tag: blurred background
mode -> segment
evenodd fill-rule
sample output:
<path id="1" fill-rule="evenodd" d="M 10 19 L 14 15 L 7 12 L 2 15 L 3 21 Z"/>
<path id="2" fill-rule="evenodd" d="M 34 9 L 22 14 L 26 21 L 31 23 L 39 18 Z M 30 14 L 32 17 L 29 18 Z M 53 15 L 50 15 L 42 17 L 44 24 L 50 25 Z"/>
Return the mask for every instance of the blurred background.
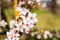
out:
<path id="1" fill-rule="evenodd" d="M 36 13 L 37 15 L 38 22 L 36 23 L 35 28 L 40 30 L 48 30 L 52 32 L 60 31 L 60 0 L 23 0 L 26 3 L 25 6 L 26 8 L 29 8 L 32 13 Z M 9 23 L 10 23 L 10 20 L 14 19 L 16 17 L 16 14 L 15 14 L 15 6 L 17 4 L 17 7 L 20 1 L 20 0 L 16 0 L 16 1 L 15 0 L 0 0 L 0 23 L 2 20 L 5 20 L 5 22 L 7 22 L 7 24 L 6 27 L 0 27 L 0 40 L 1 40 L 6 37 L 6 31 L 10 29 Z M 31 1 L 31 4 L 28 4 L 29 1 Z M 33 38 L 29 40 L 36 40 Z M 58 39 L 54 39 L 54 40 L 58 40 Z M 29 6 L 30 5 L 30 6 Z M 60 32 L 59 32 L 60 33 Z M 60 35 L 60 34 L 59 34 Z M 36 39 L 37 40 L 37 39 Z M 42 39 L 43 40 L 43 39 Z M 48 39 L 49 40 L 49 39 Z"/>

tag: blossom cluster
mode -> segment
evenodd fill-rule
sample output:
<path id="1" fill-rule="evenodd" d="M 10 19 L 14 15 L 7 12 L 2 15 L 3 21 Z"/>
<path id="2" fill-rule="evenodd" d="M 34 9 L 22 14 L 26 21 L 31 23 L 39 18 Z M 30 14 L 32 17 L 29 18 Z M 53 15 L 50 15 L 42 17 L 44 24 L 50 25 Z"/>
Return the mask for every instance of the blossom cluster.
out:
<path id="1" fill-rule="evenodd" d="M 20 31 L 23 32 L 23 29 L 27 34 L 29 32 L 31 28 L 33 28 L 34 25 L 37 21 L 36 14 L 34 12 L 33 14 L 26 9 L 24 8 L 20 9 L 19 7 L 20 15 L 21 16 L 17 16 L 16 19 L 17 20 L 15 26 L 18 28 L 20 28 Z M 21 12 L 21 10 L 22 10 L 22 11 Z"/>
<path id="2" fill-rule="evenodd" d="M 31 35 L 32 37 L 36 36 L 37 39 L 43 39 L 41 38 L 45 39 L 48 39 L 48 37 L 51 38 L 54 36 L 49 30 L 45 30 L 42 34 L 41 29 L 40 31 L 32 32 L 31 31 Z"/>
<path id="3" fill-rule="evenodd" d="M 11 29 L 6 34 L 7 35 L 7 38 L 5 40 L 20 40 L 20 35 L 19 32 L 26 33 L 26 34 L 29 34 L 30 30 L 34 27 L 34 24 L 37 22 L 36 14 L 34 13 L 33 14 L 28 10 L 24 8 L 21 8 L 21 7 L 17 7 L 17 9 L 19 11 L 20 16 L 16 16 L 14 23 L 12 23 L 12 25 L 14 24 L 14 26 L 9 25 L 11 26 Z M 16 26 L 14 27 L 14 26 Z"/>
<path id="4" fill-rule="evenodd" d="M 30 34 L 30 38 L 28 36 L 28 39 L 32 38 L 33 39 L 40 40 L 44 39 L 42 40 L 50 40 L 48 39 L 52 40 L 56 40 L 54 39 L 60 40 L 60 31 L 53 31 L 47 30 L 41 31 L 43 30 L 37 30 L 39 31 L 31 32 Z"/>

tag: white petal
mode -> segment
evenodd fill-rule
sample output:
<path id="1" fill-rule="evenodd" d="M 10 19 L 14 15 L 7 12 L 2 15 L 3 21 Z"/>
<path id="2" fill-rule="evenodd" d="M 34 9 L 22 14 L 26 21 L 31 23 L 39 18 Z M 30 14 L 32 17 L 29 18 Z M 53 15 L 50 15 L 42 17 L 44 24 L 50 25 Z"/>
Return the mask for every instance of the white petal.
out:
<path id="1" fill-rule="evenodd" d="M 34 22 L 37 22 L 38 21 L 37 18 L 34 18 Z"/>
<path id="2" fill-rule="evenodd" d="M 37 39 L 41 39 L 41 35 L 37 35 Z"/>
<path id="3" fill-rule="evenodd" d="M 36 13 L 33 13 L 33 16 L 36 17 Z"/>

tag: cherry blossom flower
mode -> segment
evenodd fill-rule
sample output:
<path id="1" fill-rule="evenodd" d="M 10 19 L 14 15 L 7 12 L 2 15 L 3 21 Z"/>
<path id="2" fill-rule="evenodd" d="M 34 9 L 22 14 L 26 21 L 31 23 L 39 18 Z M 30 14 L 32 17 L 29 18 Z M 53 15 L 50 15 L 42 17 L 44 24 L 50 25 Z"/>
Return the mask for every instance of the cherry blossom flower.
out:
<path id="1" fill-rule="evenodd" d="M 6 23 L 3 19 L 0 23 L 0 26 L 5 27 L 7 25 L 7 21 Z"/>

